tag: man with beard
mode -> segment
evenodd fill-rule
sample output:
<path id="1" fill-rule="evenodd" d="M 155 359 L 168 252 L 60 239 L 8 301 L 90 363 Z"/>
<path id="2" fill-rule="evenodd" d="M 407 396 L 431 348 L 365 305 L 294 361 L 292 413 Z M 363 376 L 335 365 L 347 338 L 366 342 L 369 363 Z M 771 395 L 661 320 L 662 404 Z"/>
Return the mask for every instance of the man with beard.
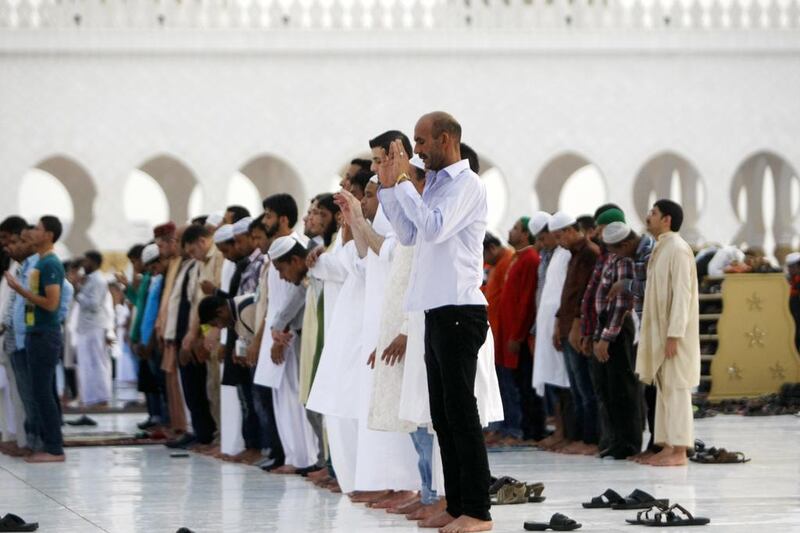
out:
<path id="1" fill-rule="evenodd" d="M 305 297 L 304 288 L 282 280 L 272 262 L 269 267 L 268 280 L 269 300 L 254 382 L 272 388 L 274 409 L 277 427 L 286 457 L 284 465 L 271 471 L 282 474 L 292 474 L 311 467 L 316 463 L 319 453 L 319 444 L 299 399 L 299 364 L 298 355 Z M 268 236 L 275 241 L 282 237 L 292 237 L 298 242 L 303 242 L 292 230 L 297 221 L 298 214 L 296 201 L 289 194 L 274 194 L 263 201 L 264 210 L 263 221 Z"/>
<path id="2" fill-rule="evenodd" d="M 431 525 L 441 527 L 444 533 L 491 530 L 493 526 L 490 513 L 488 460 L 474 391 L 478 352 L 486 339 L 488 327 L 486 300 L 480 290 L 483 275 L 482 244 L 485 233 L 488 208 L 485 186 L 460 154 L 461 125 L 451 116 L 440 111 L 422 116 L 415 126 L 415 152 L 423 160 L 428 176 L 422 196 L 418 194 L 410 178 L 413 171 L 406 148 L 398 140 L 392 144 L 389 156 L 380 171 L 381 190 L 379 198 L 400 242 L 405 246 L 417 245 L 407 298 L 406 311 L 426 311 L 426 360 L 432 421 L 440 442 L 448 507 Z"/>
<path id="3" fill-rule="evenodd" d="M 502 289 L 499 304 L 499 325 L 495 345 L 496 366 L 502 394 L 505 417 L 502 430 L 503 444 L 513 445 L 527 439 L 540 440 L 544 435 L 544 414 L 540 402 L 530 386 L 532 375 L 532 357 L 527 344 L 528 335 L 535 319 L 535 302 L 538 283 L 537 277 L 540 258 L 534 246 L 535 236 L 529 232 L 529 217 L 521 217 L 509 231 L 508 242 L 515 249 Z"/>

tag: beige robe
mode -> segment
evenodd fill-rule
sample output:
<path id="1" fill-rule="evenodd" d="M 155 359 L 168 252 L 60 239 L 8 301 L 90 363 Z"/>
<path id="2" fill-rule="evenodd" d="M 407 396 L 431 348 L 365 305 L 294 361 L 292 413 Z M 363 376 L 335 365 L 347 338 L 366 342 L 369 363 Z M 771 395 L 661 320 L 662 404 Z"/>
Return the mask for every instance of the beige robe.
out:
<path id="1" fill-rule="evenodd" d="M 646 290 L 644 298 L 640 340 L 637 353 L 636 372 L 643 383 L 653 384 L 658 373 L 661 386 L 679 389 L 690 389 L 700 384 L 699 304 L 696 266 L 691 248 L 677 233 L 670 232 L 659 236 L 648 265 Z M 667 337 L 679 338 L 677 357 L 666 360 L 664 353 Z"/>

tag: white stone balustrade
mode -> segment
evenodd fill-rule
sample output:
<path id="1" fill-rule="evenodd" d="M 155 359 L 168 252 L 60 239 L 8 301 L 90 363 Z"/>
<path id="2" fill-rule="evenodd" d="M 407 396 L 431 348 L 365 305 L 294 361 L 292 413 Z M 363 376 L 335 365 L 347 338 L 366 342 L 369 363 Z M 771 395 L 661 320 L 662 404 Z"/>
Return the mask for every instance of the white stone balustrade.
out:
<path id="1" fill-rule="evenodd" d="M 393 30 L 450 28 L 527 29 L 568 30 L 578 28 L 598 30 L 641 29 L 664 30 L 696 29 L 719 30 L 761 30 L 796 29 L 800 27 L 800 0 L 0 0 L 0 28 L 12 29 L 85 28 L 112 29 L 189 28 L 294 29 Z"/>

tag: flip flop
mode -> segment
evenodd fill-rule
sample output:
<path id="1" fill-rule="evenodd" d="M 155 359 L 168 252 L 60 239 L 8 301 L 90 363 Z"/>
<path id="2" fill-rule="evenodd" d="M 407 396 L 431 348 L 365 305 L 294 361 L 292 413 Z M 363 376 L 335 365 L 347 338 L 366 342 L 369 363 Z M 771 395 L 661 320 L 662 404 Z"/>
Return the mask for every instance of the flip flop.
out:
<path id="1" fill-rule="evenodd" d="M 694 526 L 700 526 L 710 524 L 710 519 L 702 517 L 695 517 L 687 510 L 679 504 L 674 504 L 668 510 L 656 513 L 651 521 L 644 522 L 643 525 L 650 527 L 671 527 Z"/>
<path id="2" fill-rule="evenodd" d="M 0 532 L 28 532 L 37 530 L 39 526 L 38 523 L 27 523 L 19 516 L 9 513 L 4 516 L 0 521 Z"/>
<path id="3" fill-rule="evenodd" d="M 529 522 L 524 522 L 524 529 L 528 531 L 544 531 L 551 529 L 554 531 L 572 531 L 581 528 L 582 524 L 578 523 L 574 520 L 560 513 L 555 513 L 551 518 L 549 523 Z"/>
<path id="4" fill-rule="evenodd" d="M 692 461 L 701 464 L 725 464 L 746 463 L 750 461 L 743 452 L 729 452 L 723 448 L 719 449 L 711 448 L 708 452 L 696 454 L 689 459 Z"/>
<path id="5" fill-rule="evenodd" d="M 669 504 L 669 499 L 657 499 L 645 492 L 639 489 L 635 489 L 634 491 L 620 502 L 612 504 L 611 508 L 615 510 L 627 510 L 648 509 L 654 506 L 665 505 Z"/>
<path id="6" fill-rule="evenodd" d="M 609 488 L 604 493 L 599 496 L 592 498 L 590 502 L 586 502 L 582 503 L 583 508 L 592 509 L 611 508 L 613 504 L 625 502 L 625 499 L 615 491 Z"/>

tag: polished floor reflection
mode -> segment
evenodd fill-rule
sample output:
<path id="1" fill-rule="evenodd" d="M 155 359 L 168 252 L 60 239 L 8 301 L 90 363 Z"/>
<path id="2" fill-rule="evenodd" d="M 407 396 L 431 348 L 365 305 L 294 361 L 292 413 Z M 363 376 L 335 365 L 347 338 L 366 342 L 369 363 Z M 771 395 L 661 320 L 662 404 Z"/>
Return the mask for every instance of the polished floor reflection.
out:
<path id="1" fill-rule="evenodd" d="M 188 458 L 171 458 L 168 450 L 160 446 L 67 449 L 67 463 L 56 465 L 29 465 L 20 460 L 0 455 L 0 516 L 10 511 L 40 524 L 41 532 L 125 532 L 170 533 L 185 525 L 198 533 L 235 532 L 335 532 L 416 531 L 416 526 L 400 517 L 352 505 L 347 498 L 316 489 L 301 478 L 268 475 L 253 467 L 230 464 L 193 454 Z M 643 528 L 624 524 L 632 512 L 581 509 L 580 503 L 610 487 L 624 495 L 638 487 L 656 496 L 678 502 L 713 522 L 704 528 L 674 528 L 678 531 L 713 531 L 736 533 L 800 531 L 800 418 L 789 416 L 758 418 L 721 416 L 697 421 L 697 436 L 708 444 L 746 453 L 753 461 L 743 465 L 691 465 L 685 468 L 663 469 L 581 457 L 567 457 L 539 451 L 491 453 L 490 458 L 494 475 L 511 475 L 527 481 L 543 481 L 546 486 L 544 503 L 493 508 L 497 532 L 522 531 L 523 520 L 547 521 L 554 512 L 562 512 L 584 524 L 582 530 L 628 532 Z M 96 430 L 132 431 L 139 415 L 93 415 L 100 423 Z"/>

